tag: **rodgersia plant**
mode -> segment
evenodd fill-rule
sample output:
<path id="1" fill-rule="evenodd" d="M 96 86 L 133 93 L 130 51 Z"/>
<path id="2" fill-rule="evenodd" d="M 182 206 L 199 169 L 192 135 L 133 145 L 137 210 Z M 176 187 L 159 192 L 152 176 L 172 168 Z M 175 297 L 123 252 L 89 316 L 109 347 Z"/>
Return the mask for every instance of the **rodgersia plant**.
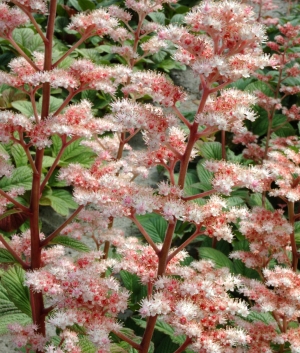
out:
<path id="1" fill-rule="evenodd" d="M 234 158 L 225 147 L 226 137 L 231 134 L 246 136 L 245 120 L 253 121 L 257 118 L 251 106 L 257 102 L 253 95 L 226 86 L 273 62 L 262 52 L 261 45 L 266 39 L 265 30 L 256 20 L 251 8 L 234 1 L 213 2 L 204 1 L 186 15 L 184 25 L 164 27 L 148 20 L 151 12 L 163 10 L 162 4 L 175 1 L 125 1 L 126 10 L 114 6 L 74 15 L 67 29 L 76 32 L 81 36 L 64 54 L 55 52 L 54 28 L 57 2 L 29 1 L 1 3 L 0 34 L 20 55 L 9 63 L 10 72 L 0 72 L 1 83 L 15 88 L 27 96 L 32 108 L 27 115 L 10 110 L 0 112 L 1 218 L 17 216 L 29 219 L 29 229 L 24 226 L 12 236 L 0 235 L 0 261 L 7 264 L 1 275 L 0 308 L 15 345 L 24 351 L 41 353 L 126 351 L 143 353 L 157 351 L 216 353 L 221 352 L 243 352 L 300 351 L 297 336 L 299 311 L 297 262 L 298 256 L 293 225 L 296 217 L 291 210 L 288 222 L 280 210 L 272 211 L 263 207 L 236 207 L 232 195 L 248 188 L 255 197 L 268 192 L 273 181 L 283 188 L 274 166 L 268 164 L 247 166 L 234 163 Z M 200 80 L 201 97 L 198 109 L 191 122 L 180 110 L 180 103 L 186 99 L 186 93 L 160 73 L 136 70 L 139 61 L 171 44 L 177 48 L 174 59 L 191 67 Z M 76 209 L 62 225 L 46 237 L 40 230 L 39 205 L 57 195 L 49 186 L 61 184 L 61 180 L 72 186 L 74 201 L 67 204 Z M 92 36 L 111 37 L 116 44 L 111 51 L 123 57 L 124 65 L 100 66 L 87 59 L 72 59 L 75 49 Z M 85 99 L 75 103 L 76 95 L 87 90 L 94 90 L 112 96 L 109 112 L 99 119 L 93 116 L 93 102 Z M 17 26 L 28 26 L 28 22 L 43 42 L 43 50 L 32 52 L 23 49 L 14 36 Z M 157 165 L 164 166 L 170 181 L 162 181 L 155 189 L 139 185 L 135 180 L 140 175 L 147 178 L 148 169 Z M 64 153 L 80 142 L 93 159 L 89 164 L 66 163 Z M 143 242 L 134 237 L 124 237 L 122 230 L 115 228 L 113 220 L 125 216 L 136 225 L 143 237 Z M 212 248 L 200 247 L 201 261 L 193 261 L 184 249 L 197 239 L 212 240 Z M 191 184 L 192 174 L 188 172 L 189 162 L 197 156 L 196 143 L 199 139 L 203 142 L 199 150 L 206 159 L 197 166 L 200 183 Z M 156 330 L 170 336 L 176 348 L 155 347 L 151 341 Z M 144 151 L 134 151 L 127 142 L 141 130 L 147 147 Z M 232 261 L 216 249 L 220 243 L 233 245 Z M 297 166 L 291 163 L 287 170 L 292 176 L 292 188 L 298 187 Z M 64 245 L 86 252 L 73 258 L 66 256 Z M 47 18 L 46 31 L 39 25 L 34 14 L 44 14 Z M 220 131 L 222 144 L 202 141 L 213 136 Z M 298 165 L 298 149 L 288 153 L 284 150 L 285 155 Z M 91 237 L 95 243 L 95 251 L 84 244 L 84 237 Z M 189 229 L 179 243 L 176 235 L 181 228 Z M 63 92 L 64 100 L 54 100 L 57 88 Z M 144 96 L 152 97 L 152 104 L 143 104 Z M 289 195 L 281 196 L 290 204 L 295 201 Z M 276 141 L 280 147 L 294 140 Z M 127 320 L 120 321 L 127 308 Z M 48 325 L 55 326 L 56 332 L 48 330 Z M 53 152 L 52 160 L 47 154 L 51 147 Z M 22 187 L 23 174 L 29 175 Z M 138 19 L 136 25 L 132 20 L 132 14 Z M 153 233 L 153 224 L 159 231 Z M 152 218 L 152 232 L 149 222 Z"/>

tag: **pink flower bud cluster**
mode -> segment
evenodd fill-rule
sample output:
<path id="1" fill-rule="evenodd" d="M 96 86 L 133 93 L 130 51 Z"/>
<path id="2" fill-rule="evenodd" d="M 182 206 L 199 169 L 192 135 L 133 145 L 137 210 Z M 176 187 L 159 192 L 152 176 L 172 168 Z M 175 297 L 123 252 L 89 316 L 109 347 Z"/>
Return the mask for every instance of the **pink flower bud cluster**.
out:
<path id="1" fill-rule="evenodd" d="M 9 36 L 16 27 L 26 24 L 28 22 L 28 18 L 22 11 L 15 7 L 10 7 L 6 4 L 2 2 L 0 5 L 0 35 L 5 38 Z"/>
<path id="2" fill-rule="evenodd" d="M 299 316 L 300 310 L 299 299 L 299 274 L 295 273 L 292 269 L 275 266 L 275 268 L 271 270 L 266 268 L 263 271 L 263 275 L 265 279 L 265 284 L 257 281 L 243 278 L 244 285 L 238 290 L 250 299 L 255 301 L 255 309 L 264 312 L 273 312 L 280 317 L 285 316 L 288 320 L 295 321 Z"/>
<path id="3" fill-rule="evenodd" d="M 236 186 L 242 187 L 246 187 L 250 189 L 255 192 L 262 192 L 268 189 L 271 181 L 271 175 L 268 169 L 258 166 L 247 167 L 238 165 L 233 163 L 222 161 L 206 161 L 205 166 L 208 170 L 214 173 L 214 178 L 212 182 L 213 187 L 219 192 L 225 195 L 229 195 Z"/>
<path id="4" fill-rule="evenodd" d="M 290 242 L 290 235 L 293 231 L 293 227 L 289 223 L 283 216 L 283 212 L 279 210 L 272 212 L 262 208 L 256 207 L 249 213 L 248 217 L 243 219 L 239 224 L 239 229 L 240 231 L 250 243 L 250 251 L 234 251 L 229 257 L 242 260 L 248 268 L 261 269 L 267 266 L 271 259 L 275 259 L 280 263 L 289 264 L 289 260 L 286 253 L 286 249 Z"/>
<path id="5" fill-rule="evenodd" d="M 140 98 L 146 95 L 150 95 L 154 101 L 168 107 L 174 106 L 176 102 L 184 100 L 186 96 L 184 92 L 178 87 L 174 85 L 169 81 L 161 74 L 156 73 L 152 72 L 142 72 L 138 71 L 132 73 L 130 83 L 122 89 L 123 93 L 127 96 L 132 95 L 136 99 Z"/>
<path id="6" fill-rule="evenodd" d="M 232 80 L 236 80 L 242 77 L 247 77 L 258 68 L 262 68 L 268 64 L 269 58 L 263 55 L 260 48 L 261 42 L 265 41 L 265 30 L 263 26 L 256 22 L 254 15 L 250 7 L 233 1 L 225 1 L 221 2 L 213 1 L 203 1 L 200 5 L 196 7 L 185 17 L 185 21 L 188 25 L 188 29 L 173 26 L 163 29 L 159 32 L 159 37 L 163 40 L 170 40 L 179 48 L 174 57 L 179 61 L 185 64 L 190 65 L 195 72 L 203 76 L 203 80 L 209 85 L 214 82 L 221 81 L 226 82 Z M 189 29 L 196 34 L 188 33 Z M 196 35 L 200 32 L 205 32 L 205 34 Z"/>
<path id="7" fill-rule="evenodd" d="M 86 36 L 95 35 L 101 36 L 108 35 L 113 32 L 118 25 L 118 20 L 109 14 L 108 10 L 104 9 L 97 9 L 87 14 L 83 13 L 80 13 L 74 16 L 72 16 L 71 21 L 67 28 L 70 30 L 74 30 L 78 32 L 82 35 L 88 35 Z"/>
<path id="8" fill-rule="evenodd" d="M 235 89 L 222 90 L 220 96 L 209 98 L 205 106 L 203 113 L 197 115 L 196 120 L 199 124 L 218 128 L 218 130 L 223 130 L 235 132 L 235 133 L 244 131 L 243 120 L 247 119 L 248 120 L 253 121 L 257 118 L 254 112 L 249 106 L 256 104 L 256 100 L 254 96 L 246 92 L 242 92 Z"/>
<path id="9" fill-rule="evenodd" d="M 133 10 L 139 14 L 140 15 L 145 15 L 151 12 L 157 11 L 162 9 L 162 4 L 172 3 L 176 3 L 178 1 L 174 0 L 146 0 L 142 2 L 138 0 L 126 0 L 125 2 L 125 6 Z"/>
<path id="10" fill-rule="evenodd" d="M 284 197 L 291 202 L 297 202 L 300 198 L 300 193 L 299 178 L 295 177 L 295 173 L 298 174 L 300 173 L 299 162 L 300 164 L 300 158 L 299 153 L 292 148 L 283 146 L 284 147 L 275 146 L 274 150 L 269 152 L 268 156 L 268 160 L 264 161 L 265 167 L 269 169 L 272 176 L 278 188 L 271 190 L 270 195 L 273 196 L 279 196 Z"/>
<path id="11" fill-rule="evenodd" d="M 219 330 L 215 330 L 215 326 L 224 324 L 229 320 L 234 320 L 235 315 L 248 316 L 248 311 L 247 306 L 243 303 L 233 299 L 228 296 L 227 291 L 240 286 L 240 280 L 231 276 L 227 268 L 217 269 L 213 268 L 212 262 L 203 260 L 198 262 L 194 262 L 187 268 L 183 267 L 181 272 L 184 271 L 184 279 L 179 279 L 169 276 L 160 277 L 154 283 L 156 290 L 153 295 L 141 302 L 140 314 L 145 317 L 159 315 L 159 318 L 168 323 L 175 329 L 175 334 L 179 335 L 183 334 L 192 339 L 191 349 L 196 352 L 202 351 L 209 352 L 222 352 L 225 347 L 231 352 L 230 346 L 244 346 L 250 341 L 245 331 L 233 327 L 229 327 Z"/>
<path id="12" fill-rule="evenodd" d="M 120 326 L 116 321 L 118 313 L 124 311 L 127 307 L 127 301 L 130 294 L 121 287 L 117 281 L 111 277 L 101 278 L 101 274 L 114 264 L 115 260 L 100 260 L 103 254 L 100 252 L 92 252 L 81 256 L 74 262 L 66 258 L 61 258 L 52 264 L 35 271 L 26 273 L 25 284 L 32 287 L 35 292 L 42 292 L 48 299 L 49 303 L 56 306 L 58 310 L 54 312 L 49 321 L 52 324 L 63 330 L 68 326 L 72 326 L 76 323 L 86 329 L 91 341 L 104 349 L 104 352 L 109 352 L 110 340 L 108 335 L 111 330 L 119 330 Z"/>
<path id="13" fill-rule="evenodd" d="M 38 329 L 36 325 L 31 324 L 24 326 L 17 323 L 12 324 L 8 324 L 8 328 L 11 335 L 13 344 L 18 348 L 24 348 L 34 350 L 43 350 L 45 344 L 48 339 L 41 334 L 37 333 L 37 329 Z"/>
<path id="14" fill-rule="evenodd" d="M 152 283 L 157 279 L 157 275 L 158 265 L 159 260 L 153 248 L 149 245 L 145 246 L 140 244 L 136 238 L 127 237 L 123 244 L 117 249 L 118 253 L 122 255 L 122 262 L 117 262 L 114 266 L 114 272 L 118 273 L 121 270 L 125 270 L 129 272 L 137 275 L 142 283 L 146 285 Z M 188 254 L 182 251 L 172 258 L 167 267 L 166 273 L 170 275 L 174 274 L 178 274 L 178 272 L 181 272 L 180 267 L 180 263 Z"/>
<path id="15" fill-rule="evenodd" d="M 21 6 L 26 8 L 29 11 L 35 13 L 40 13 L 45 14 L 48 12 L 48 8 L 47 3 L 45 0 L 12 0 L 11 2 L 18 6 L 21 5 Z"/>

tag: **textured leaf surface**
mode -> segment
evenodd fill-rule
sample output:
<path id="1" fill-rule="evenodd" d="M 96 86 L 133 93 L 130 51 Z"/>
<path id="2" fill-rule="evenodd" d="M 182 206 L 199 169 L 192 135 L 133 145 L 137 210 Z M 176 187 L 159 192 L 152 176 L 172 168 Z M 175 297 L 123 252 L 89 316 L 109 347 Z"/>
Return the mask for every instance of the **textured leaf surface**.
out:
<path id="1" fill-rule="evenodd" d="M 200 153 L 204 158 L 209 159 L 221 160 L 222 158 L 222 147 L 221 143 L 217 142 L 206 142 L 202 144 L 199 149 Z"/>
<path id="2" fill-rule="evenodd" d="M 16 261 L 14 257 L 12 256 L 8 250 L 1 248 L 0 249 L 0 263 L 15 263 Z"/>
<path id="3" fill-rule="evenodd" d="M 29 289 L 24 286 L 24 281 L 25 271 L 18 266 L 14 266 L 4 273 L 1 279 L 3 286 L 7 292 L 7 297 L 14 303 L 17 308 L 25 314 L 31 317 L 31 309 L 29 293 Z"/>
<path id="4" fill-rule="evenodd" d="M 155 243 L 162 243 L 164 240 L 167 227 L 167 221 L 162 217 L 159 215 L 155 214 L 147 215 L 149 214 L 145 215 L 137 216 L 137 218 L 147 232 L 151 238 Z"/>
<path id="5" fill-rule="evenodd" d="M 17 167 L 26 166 L 28 161 L 27 156 L 24 150 L 21 145 L 15 144 L 14 144 L 11 149 L 11 152 L 13 156 L 15 163 Z"/>
<path id="6" fill-rule="evenodd" d="M 230 272 L 234 273 L 235 271 L 232 261 L 225 255 L 222 252 L 212 248 L 204 247 L 200 247 L 199 250 L 199 254 L 202 259 L 211 260 L 214 262 L 217 268 L 226 267 L 230 269 Z"/>
<path id="7" fill-rule="evenodd" d="M 4 177 L 0 180 L 0 188 L 5 191 L 8 191 L 15 187 L 22 187 L 26 190 L 31 190 L 32 184 L 32 170 L 27 166 L 23 166 L 13 170 L 12 175 L 10 178 Z"/>
<path id="8" fill-rule="evenodd" d="M 51 242 L 51 244 L 55 244 L 62 245 L 69 248 L 73 249 L 77 251 L 84 252 L 89 252 L 91 251 L 89 247 L 83 243 L 78 240 L 71 238 L 67 236 L 56 236 Z"/>

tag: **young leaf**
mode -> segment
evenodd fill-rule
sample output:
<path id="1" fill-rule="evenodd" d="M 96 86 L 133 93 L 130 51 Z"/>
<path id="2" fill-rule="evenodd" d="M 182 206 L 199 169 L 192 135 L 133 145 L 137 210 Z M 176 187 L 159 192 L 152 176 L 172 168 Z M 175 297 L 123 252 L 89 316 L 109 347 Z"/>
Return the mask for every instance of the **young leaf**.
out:
<path id="1" fill-rule="evenodd" d="M 52 244 L 57 244 L 62 245 L 69 248 L 73 249 L 77 251 L 84 252 L 89 252 L 91 251 L 89 247 L 80 241 L 67 236 L 57 236 L 49 243 Z"/>
<path id="2" fill-rule="evenodd" d="M 222 252 L 212 248 L 204 247 L 200 247 L 199 250 L 199 254 L 201 258 L 208 260 L 212 260 L 215 264 L 217 268 L 225 267 L 229 268 L 230 272 L 234 274 L 235 270 L 232 261 L 225 255 Z"/>
<path id="3" fill-rule="evenodd" d="M 5 272 L 1 279 L 3 286 L 7 292 L 7 297 L 14 303 L 17 308 L 30 317 L 32 316 L 31 309 L 29 293 L 29 289 L 24 286 L 24 281 L 25 271 L 21 268 L 17 266 L 13 266 L 9 270 Z"/>
<path id="4" fill-rule="evenodd" d="M 91 10 L 95 9 L 95 5 L 92 1 L 88 0 L 78 0 L 78 2 L 83 11 L 90 10 Z"/>

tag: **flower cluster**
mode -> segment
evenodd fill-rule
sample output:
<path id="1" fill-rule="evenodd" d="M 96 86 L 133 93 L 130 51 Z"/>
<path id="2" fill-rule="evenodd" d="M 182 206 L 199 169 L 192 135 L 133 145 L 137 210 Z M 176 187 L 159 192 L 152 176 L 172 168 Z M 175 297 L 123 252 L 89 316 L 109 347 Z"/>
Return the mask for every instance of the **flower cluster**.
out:
<path id="1" fill-rule="evenodd" d="M 184 271 L 184 278 L 182 280 L 166 276 L 158 278 L 154 283 L 156 290 L 152 296 L 142 301 L 140 312 L 142 316 L 154 316 L 158 315 L 164 321 L 170 324 L 175 329 L 175 333 L 179 335 L 183 334 L 193 339 L 193 343 L 190 347 L 193 351 L 198 352 L 202 350 L 206 352 L 221 352 L 224 347 L 230 350 L 230 346 L 241 345 L 246 345 L 249 341 L 247 334 L 242 330 L 230 327 L 216 331 L 215 328 L 218 325 L 224 325 L 230 320 L 234 320 L 235 315 L 248 316 L 248 311 L 247 306 L 243 303 L 233 299 L 228 296 L 227 291 L 240 286 L 240 281 L 230 275 L 228 269 L 215 269 L 211 261 L 201 261 L 192 263 L 189 268 L 183 268 L 180 272 Z"/>
<path id="2" fill-rule="evenodd" d="M 250 251 L 236 251 L 231 253 L 230 257 L 242 260 L 247 267 L 262 269 L 266 267 L 272 259 L 276 259 L 280 263 L 289 264 L 290 262 L 287 255 L 287 249 L 290 243 L 290 235 L 294 229 L 283 216 L 283 212 L 279 210 L 272 212 L 262 208 L 256 207 L 249 213 L 247 218 L 243 219 L 239 224 L 240 231 L 250 243 Z"/>
<path id="3" fill-rule="evenodd" d="M 178 46 L 178 51 L 175 55 L 176 60 L 191 66 L 194 71 L 202 76 L 207 85 L 220 81 L 227 82 L 231 80 L 236 80 L 242 77 L 248 77 L 250 73 L 254 71 L 258 68 L 267 65 L 269 58 L 263 55 L 260 48 L 261 42 L 265 41 L 265 31 L 262 25 L 256 22 L 254 13 L 249 6 L 243 5 L 234 1 L 225 1 L 221 2 L 213 1 L 205 1 L 196 7 L 185 17 L 185 21 L 188 26 L 187 29 L 179 27 L 171 26 L 159 32 L 159 37 L 164 40 L 170 40 Z M 196 34 L 191 34 L 188 30 L 189 29 Z M 197 35 L 200 32 L 205 32 L 205 35 L 201 34 Z"/>
<path id="4" fill-rule="evenodd" d="M 104 274 L 108 268 L 114 264 L 115 260 L 101 260 L 103 254 L 100 252 L 92 252 L 79 257 L 76 262 L 66 258 L 58 259 L 54 264 L 48 265 L 38 270 L 26 273 L 26 285 L 31 286 L 35 292 L 41 292 L 48 297 L 49 302 L 58 308 L 48 320 L 55 326 L 63 330 L 68 326 L 72 326 L 76 323 L 86 329 L 90 338 L 97 346 L 101 346 L 104 352 L 109 352 L 110 340 L 108 336 L 111 330 L 119 331 L 120 327 L 116 320 L 118 313 L 124 311 L 127 307 L 127 301 L 130 294 L 121 287 L 117 281 L 111 277 L 105 278 L 101 278 L 101 274 Z"/>
<path id="5" fill-rule="evenodd" d="M 209 171 L 214 173 L 214 177 L 212 181 L 212 184 L 215 190 L 225 195 L 230 195 L 234 187 L 238 186 L 246 187 L 256 192 L 261 192 L 269 189 L 269 185 L 271 181 L 271 174 L 267 168 L 259 167 L 261 166 L 246 167 L 232 163 L 223 161 L 206 161 L 205 166 Z"/>

